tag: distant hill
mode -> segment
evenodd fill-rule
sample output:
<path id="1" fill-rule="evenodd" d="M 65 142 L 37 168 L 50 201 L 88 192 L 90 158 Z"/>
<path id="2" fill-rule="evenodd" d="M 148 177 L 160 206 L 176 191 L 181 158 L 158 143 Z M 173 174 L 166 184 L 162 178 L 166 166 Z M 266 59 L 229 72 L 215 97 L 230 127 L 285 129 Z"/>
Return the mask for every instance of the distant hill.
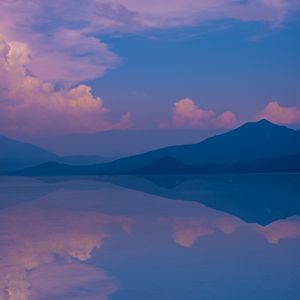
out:
<path id="1" fill-rule="evenodd" d="M 188 173 L 241 172 L 245 173 L 250 172 L 297 172 L 298 167 L 294 168 L 293 164 L 298 164 L 300 151 L 300 131 L 295 130 L 274 124 L 266 120 L 262 120 L 254 123 L 247 123 L 238 128 L 221 135 L 215 136 L 207 139 L 197 144 L 193 144 L 169 147 L 117 160 L 110 163 L 76 167 L 56 165 L 43 165 L 22 171 L 22 174 L 34 175 L 87 175 L 110 174 L 151 173 L 163 173 L 167 174 L 178 173 Z"/>
<path id="2" fill-rule="evenodd" d="M 131 174 L 142 175 L 162 175 L 195 174 L 218 173 L 289 173 L 300 172 L 300 154 L 294 155 L 272 158 L 255 160 L 243 161 L 231 164 L 208 164 L 197 167 L 183 164 L 174 158 L 167 157 L 158 160 L 145 167 L 132 171 Z"/>
<path id="3" fill-rule="evenodd" d="M 195 167 L 187 165 L 184 164 L 172 157 L 163 157 L 145 167 L 135 170 L 132 171 L 133 174 L 156 174 L 172 175 L 175 174 L 190 174 L 197 173 L 198 169 Z"/>
<path id="4" fill-rule="evenodd" d="M 39 164 L 48 161 L 54 161 L 59 159 L 58 156 L 43 149 L 39 147 L 29 144 L 21 142 L 2 136 L 0 136 L 0 171 L 10 170 L 23 168 L 29 166 Z"/>
<path id="5" fill-rule="evenodd" d="M 242 161 L 246 161 L 271 158 L 292 155 L 300 153 L 300 131 L 277 125 L 266 120 L 262 120 L 257 122 L 247 123 L 238 128 L 223 134 L 209 138 L 199 143 L 179 146 L 175 146 L 164 148 L 154 151 L 121 159 L 105 165 L 102 168 L 118 171 L 131 171 L 136 169 L 145 167 L 159 159 L 165 157 L 172 157 L 184 164 L 195 166 L 200 166 L 210 164 L 230 164 Z"/>
<path id="6" fill-rule="evenodd" d="M 70 164 L 75 165 L 83 165 L 104 163 L 113 160 L 98 156 L 68 156 L 62 157 L 52 153 L 44 149 L 34 145 L 27 143 L 22 142 L 9 138 L 0 135 L 0 173 L 24 168 L 37 165 L 48 162 L 54 162 Z"/>

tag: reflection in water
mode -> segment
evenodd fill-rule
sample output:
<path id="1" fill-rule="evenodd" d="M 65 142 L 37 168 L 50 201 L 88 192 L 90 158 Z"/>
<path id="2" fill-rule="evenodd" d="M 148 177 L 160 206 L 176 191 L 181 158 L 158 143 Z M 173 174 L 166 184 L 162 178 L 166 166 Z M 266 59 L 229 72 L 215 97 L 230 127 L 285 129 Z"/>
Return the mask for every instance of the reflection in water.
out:
<path id="1" fill-rule="evenodd" d="M 2 210 L 0 214 L 0 233 L 1 237 L 0 250 L 1 259 L 0 264 L 1 273 L 0 275 L 1 299 L 19 300 L 40 299 L 41 294 L 53 294 L 68 293 L 72 288 L 85 286 L 93 282 L 101 283 L 100 290 L 94 288 L 90 291 L 98 299 L 106 299 L 106 296 L 116 290 L 117 284 L 102 271 L 90 266 L 85 266 L 78 263 L 90 259 L 92 250 L 101 247 L 105 238 L 110 237 L 107 228 L 111 225 L 116 224 L 124 231 L 129 233 L 132 225 L 130 218 L 105 215 L 91 212 L 71 212 L 55 210 L 37 209 L 33 207 L 20 206 L 15 208 Z M 58 290 L 50 288 L 52 286 L 58 284 Z M 87 298 L 92 300 L 92 296 L 88 291 Z M 37 277 L 43 285 L 37 284 Z M 70 299 L 74 299 L 73 295 Z"/>
<path id="2" fill-rule="evenodd" d="M 103 179 L 120 186 L 175 200 L 181 200 L 194 201 L 205 205 L 214 209 L 226 212 L 250 223 L 257 223 L 262 225 L 266 225 L 272 222 L 295 215 L 300 215 L 300 174 L 233 174 L 231 175 L 213 175 L 191 176 L 162 176 L 130 177 L 124 178 L 115 176 Z"/>
<path id="3" fill-rule="evenodd" d="M 277 244 L 283 239 L 294 239 L 300 236 L 300 220 L 298 219 L 289 219 L 291 220 L 282 221 L 278 221 L 270 224 L 265 227 L 259 226 L 258 229 L 263 235 L 266 238 L 269 243 L 273 244 Z"/>
<path id="4" fill-rule="evenodd" d="M 103 270 L 90 266 L 80 264 L 73 262 L 62 264 L 45 264 L 34 270 L 34 272 L 29 273 L 28 280 L 31 284 L 30 289 L 31 290 L 30 299 L 38 300 L 39 299 L 55 299 L 57 296 L 60 300 L 63 294 L 64 299 L 93 300 L 104 300 L 109 298 L 107 297 L 117 291 L 118 285 L 115 279 L 108 276 Z"/>
<path id="5" fill-rule="evenodd" d="M 51 192 L 46 196 L 9 207 L 0 210 L 0 300 L 103 300 L 182 299 L 189 293 L 188 299 L 199 299 L 200 293 L 203 299 L 251 299 L 247 289 L 232 294 L 232 286 L 226 290 L 227 278 L 222 279 L 219 283 L 224 289 L 221 294 L 214 294 L 217 276 L 228 268 L 232 269 L 231 261 L 235 262 L 240 253 L 247 253 L 247 247 L 255 246 L 255 251 L 251 252 L 236 264 L 235 284 L 233 278 L 227 281 L 235 286 L 243 286 L 240 276 L 253 272 L 251 279 L 247 278 L 253 285 L 259 299 L 299 299 L 300 292 L 294 283 L 300 271 L 299 258 L 286 256 L 287 249 L 291 253 L 300 249 L 299 244 L 292 244 L 300 235 L 300 217 L 293 217 L 273 222 L 265 226 L 253 223 L 248 223 L 237 217 L 204 206 L 194 202 L 175 201 L 102 183 L 75 182 L 62 184 L 55 188 L 50 182 L 51 188 L 46 185 L 46 190 Z M 276 270 L 272 271 L 265 267 L 266 275 L 274 283 L 272 288 L 283 288 L 274 292 L 266 283 L 266 291 L 261 290 L 260 280 L 255 278 L 262 272 L 260 268 L 261 264 L 253 254 L 257 252 L 263 255 L 263 263 L 269 262 L 275 265 L 280 257 L 290 258 L 291 280 L 283 282 L 286 277 Z M 155 277 L 158 282 L 167 285 L 166 275 L 174 286 L 174 293 L 170 290 L 164 294 L 165 286 L 160 289 L 151 283 Z M 181 285 L 181 274 L 191 285 L 186 292 L 182 286 L 183 296 L 175 287 Z M 152 265 L 158 262 L 160 272 L 150 273 L 148 264 Z M 249 261 L 249 265 L 244 266 L 248 270 L 239 269 L 241 261 Z M 254 264 L 259 265 L 260 272 L 251 270 Z M 186 260 L 188 268 L 178 263 Z M 292 242 L 287 247 L 283 240 Z M 223 250 L 214 253 L 214 248 Z M 198 276 L 203 281 L 197 282 Z M 143 291 L 138 286 L 145 286 Z M 160 275 L 165 270 L 165 276 Z M 284 289 L 289 289 L 289 295 Z M 32 181 L 39 185 L 39 181 Z"/>
<path id="6" fill-rule="evenodd" d="M 240 222 L 236 218 L 232 217 L 227 217 L 209 218 L 205 217 L 197 218 L 173 218 L 162 218 L 161 221 L 171 223 L 173 230 L 173 236 L 176 243 L 184 247 L 190 247 L 200 238 L 206 236 L 213 235 L 216 231 L 220 231 L 227 235 L 229 235 L 233 233 Z"/>

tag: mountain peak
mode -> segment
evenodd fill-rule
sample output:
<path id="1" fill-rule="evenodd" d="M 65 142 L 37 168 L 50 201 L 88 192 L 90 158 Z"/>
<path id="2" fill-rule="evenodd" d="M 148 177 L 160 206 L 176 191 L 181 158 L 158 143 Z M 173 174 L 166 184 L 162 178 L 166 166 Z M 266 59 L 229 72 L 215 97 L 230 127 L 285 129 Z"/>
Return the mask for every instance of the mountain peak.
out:
<path id="1" fill-rule="evenodd" d="M 268 120 L 263 118 L 263 119 L 258 120 L 256 123 L 261 124 L 265 124 L 272 125 L 270 124 L 274 125 L 278 125 Z"/>
<path id="2" fill-rule="evenodd" d="M 257 126 L 261 127 L 263 126 L 264 127 L 281 127 L 281 125 L 276 124 L 266 119 L 261 119 L 255 122 L 248 122 L 243 125 L 245 125 L 259 127 Z"/>
<path id="3" fill-rule="evenodd" d="M 266 119 L 261 119 L 261 120 L 254 122 L 248 122 L 238 128 L 234 130 L 233 131 L 233 132 L 238 131 L 241 129 L 245 129 L 253 131 L 253 130 L 263 132 L 272 130 L 270 131 L 292 131 L 294 130 L 282 125 L 276 124 Z"/>

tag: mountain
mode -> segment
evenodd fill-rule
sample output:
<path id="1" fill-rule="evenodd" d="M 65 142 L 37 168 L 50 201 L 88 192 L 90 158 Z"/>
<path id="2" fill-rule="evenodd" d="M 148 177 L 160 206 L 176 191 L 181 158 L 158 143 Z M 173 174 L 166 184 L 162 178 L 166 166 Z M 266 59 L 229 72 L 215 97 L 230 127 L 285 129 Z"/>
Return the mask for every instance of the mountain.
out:
<path id="1" fill-rule="evenodd" d="M 4 136 L 0 136 L 0 173 L 5 173 L 6 171 L 10 171 L 33 166 L 48 162 L 53 162 L 69 164 L 74 165 L 79 165 L 98 164 L 107 162 L 113 159 L 106 158 L 99 156 L 85 156 L 81 155 L 73 156 L 66 156 L 62 157 L 57 155 L 37 146 L 31 144 L 18 141 Z"/>
<path id="2" fill-rule="evenodd" d="M 192 166 L 183 164 L 174 158 L 168 157 L 159 159 L 147 166 L 133 171 L 130 173 L 138 175 L 162 175 L 195 174 L 220 173 L 291 173 L 300 172 L 300 154 L 294 155 L 264 159 L 244 161 L 231 164 L 208 164 L 200 166 Z"/>
<path id="3" fill-rule="evenodd" d="M 219 165 L 236 163 L 242 161 L 247 161 L 263 159 L 267 159 L 275 157 L 281 157 L 300 153 L 300 131 L 277 125 L 266 120 L 262 120 L 257 122 L 247 123 L 238 128 L 223 134 L 209 138 L 199 143 L 179 146 L 175 146 L 164 148 L 125 158 L 104 165 L 99 169 L 106 170 L 114 170 L 115 172 L 130 171 L 145 167 L 159 159 L 165 157 L 172 157 L 187 165 L 196 166 L 215 164 Z"/>
<path id="4" fill-rule="evenodd" d="M 34 145 L 17 141 L 0 135 L 0 172 L 27 167 L 28 166 L 39 164 L 48 161 L 54 161 L 59 159 L 58 156 L 43 149 Z"/>
<path id="5" fill-rule="evenodd" d="M 100 164 L 110 162 L 117 159 L 118 158 L 106 157 L 95 155 L 72 155 L 70 156 L 63 156 L 56 162 L 59 162 L 72 165 L 79 165 L 77 166 L 83 165 Z"/>
<path id="6" fill-rule="evenodd" d="M 142 174 L 140 175 L 147 174 L 162 174 L 166 175 L 181 174 L 190 174 L 197 173 L 197 168 L 187 165 L 184 164 L 172 157 L 163 157 L 154 162 L 147 166 L 133 171 L 132 173 L 137 175 Z"/>
<path id="7" fill-rule="evenodd" d="M 194 173 L 196 168 L 198 173 L 222 172 L 258 172 L 263 160 L 265 171 L 282 172 L 293 170 L 291 167 L 295 159 L 297 160 L 300 153 L 300 131 L 295 130 L 274 124 L 266 120 L 262 120 L 254 123 L 247 123 L 238 128 L 221 135 L 215 136 L 196 144 L 168 147 L 121 159 L 108 163 L 76 167 L 56 165 L 44 165 L 22 171 L 23 175 L 63 175 L 84 175 L 115 174 L 142 173 L 147 171 L 151 173 L 157 170 L 171 174 L 179 169 L 185 173 L 189 172 Z M 276 168 L 271 167 L 276 162 Z M 253 165 L 257 166 L 254 171 Z"/>
<path id="8" fill-rule="evenodd" d="M 295 172 L 300 173 L 300 153 L 295 155 L 291 155 L 285 156 L 266 159 L 263 159 L 239 162 L 225 168 L 226 172 L 237 173 L 274 173 L 278 172 L 283 173 L 293 173 Z"/>

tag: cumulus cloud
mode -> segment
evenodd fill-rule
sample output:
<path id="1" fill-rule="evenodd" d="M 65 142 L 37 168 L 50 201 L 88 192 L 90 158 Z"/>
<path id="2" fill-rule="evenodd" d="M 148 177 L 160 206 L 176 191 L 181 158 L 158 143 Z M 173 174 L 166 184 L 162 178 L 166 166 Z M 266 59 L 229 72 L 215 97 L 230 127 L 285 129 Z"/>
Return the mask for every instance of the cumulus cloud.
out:
<path id="1" fill-rule="evenodd" d="M 25 43 L 14 41 L 7 41 L 0 35 L 0 131 L 9 134 L 19 134 L 21 133 L 29 135 L 40 134 L 50 134 L 80 132 L 91 132 L 115 129 L 125 129 L 132 126 L 131 117 L 129 113 L 124 114 L 118 122 L 113 122 L 108 119 L 109 110 L 103 106 L 102 98 L 92 96 L 90 87 L 86 85 L 79 85 L 73 88 L 62 88 L 58 89 L 50 82 L 44 81 L 32 75 L 28 67 L 31 61 L 31 54 L 29 46 Z M 45 65 L 46 68 L 50 66 Z"/>
<path id="2" fill-rule="evenodd" d="M 197 105 L 193 100 L 189 98 L 185 98 L 180 100 L 174 104 L 173 111 L 173 115 L 171 124 L 164 123 L 161 127 L 170 127 L 179 128 L 183 127 L 190 128 L 231 128 L 237 124 L 237 119 L 234 113 L 230 111 L 227 111 L 218 116 L 212 111 L 203 109 Z"/>
<path id="3" fill-rule="evenodd" d="M 263 119 L 267 119 L 275 123 L 283 124 L 287 124 L 300 123 L 300 110 L 296 107 L 288 107 L 280 106 L 279 102 L 273 101 L 268 103 L 264 109 L 260 112 L 256 114 L 255 118 L 256 120 Z"/>
<path id="4" fill-rule="evenodd" d="M 75 4 L 73 0 L 56 1 L 50 0 L 39 1 L 35 0 L 0 0 L 0 28 L 10 39 L 14 39 L 29 43 L 35 56 L 30 65 L 30 71 L 37 75 L 45 80 L 53 79 L 77 82 L 101 76 L 109 69 L 115 67 L 118 63 L 118 57 L 98 38 L 103 34 L 112 34 L 144 32 L 159 29 L 177 28 L 189 26 L 195 26 L 208 21 L 228 19 L 235 19 L 240 21 L 267 22 L 273 26 L 280 26 L 289 16 L 295 10 L 299 7 L 296 0 L 252 0 L 248 1 L 226 0 L 212 0 L 208 1 L 190 0 L 180 0 L 166 1 L 154 0 L 150 1 L 128 0 L 77 0 Z M 44 64 L 46 68 L 40 66 Z"/>

